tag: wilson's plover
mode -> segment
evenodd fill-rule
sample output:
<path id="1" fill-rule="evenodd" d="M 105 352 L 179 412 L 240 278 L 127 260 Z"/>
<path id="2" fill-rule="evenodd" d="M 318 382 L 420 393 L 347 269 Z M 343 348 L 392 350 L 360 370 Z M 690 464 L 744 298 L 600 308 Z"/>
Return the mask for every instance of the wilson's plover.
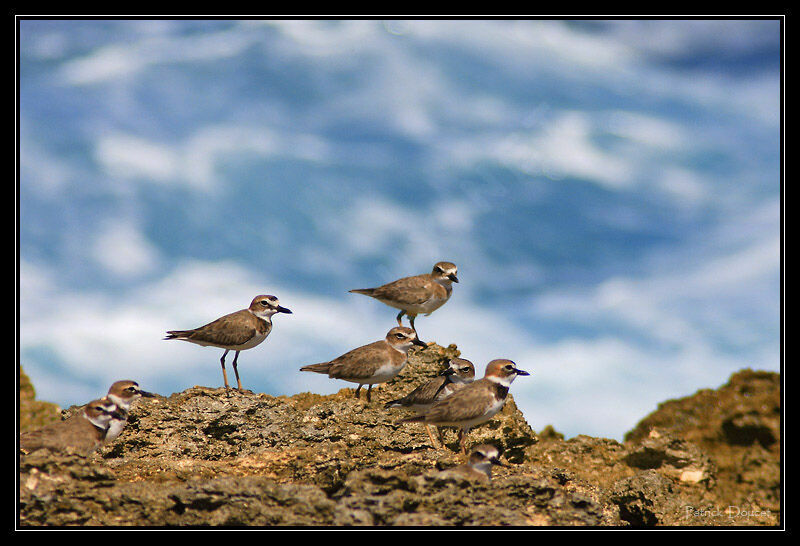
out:
<path id="1" fill-rule="evenodd" d="M 186 341 L 200 345 L 217 347 L 226 350 L 220 359 L 226 391 L 229 387 L 225 365 L 225 357 L 231 349 L 235 351 L 233 366 L 236 377 L 238 390 L 242 390 L 237 367 L 238 352 L 255 347 L 265 340 L 272 330 L 272 316 L 277 313 L 293 313 L 288 309 L 280 306 L 278 298 L 271 295 L 259 295 L 253 299 L 248 309 L 244 309 L 224 316 L 208 324 L 192 330 L 180 330 L 168 331 L 165 340 L 176 339 Z"/>
<path id="2" fill-rule="evenodd" d="M 483 444 L 473 447 L 466 463 L 444 471 L 439 474 L 442 476 L 455 476 L 472 480 L 491 481 L 491 469 L 493 465 L 504 466 L 500 459 L 500 454 L 498 449 L 494 446 L 490 444 Z"/>
<path id="3" fill-rule="evenodd" d="M 109 398 L 103 398 L 89 402 L 75 417 L 66 420 L 51 424 L 35 431 L 27 432 L 20 435 L 20 447 L 27 453 L 40 449 L 61 450 L 71 449 L 87 455 L 99 448 L 103 443 L 110 424 L 113 420 L 121 418 L 116 406 Z"/>
<path id="4" fill-rule="evenodd" d="M 440 375 L 422 384 L 403 397 L 385 404 L 385 408 L 405 408 L 414 410 L 421 414 L 428 410 L 435 403 L 445 398 L 473 381 L 475 374 L 473 363 L 468 360 L 460 358 L 455 358 L 449 361 L 448 366 Z M 434 448 L 438 447 L 431 430 L 432 425 L 425 425 Z M 438 432 L 441 440 L 441 431 Z"/>
<path id="5" fill-rule="evenodd" d="M 121 380 L 112 384 L 107 393 L 106 398 L 110 399 L 116 406 L 121 419 L 113 419 L 110 424 L 105 437 L 105 441 L 113 441 L 118 437 L 127 423 L 131 403 L 135 400 L 141 397 L 154 397 L 155 395 L 140 388 L 137 382 L 130 380 Z"/>
<path id="6" fill-rule="evenodd" d="M 396 317 L 398 324 L 402 326 L 401 318 L 404 314 L 408 315 L 411 328 L 415 329 L 414 322 L 417 315 L 422 314 L 429 315 L 447 302 L 451 295 L 453 282 L 458 282 L 456 265 L 450 262 L 443 262 L 436 263 L 431 273 L 403 278 L 376 288 L 349 290 L 353 293 L 363 294 L 374 298 L 392 307 L 400 309 L 400 313 Z"/>
<path id="7" fill-rule="evenodd" d="M 459 443 L 462 454 L 466 455 L 466 436 L 471 428 L 487 422 L 502 409 L 505 403 L 510 385 L 517 376 L 530 374 L 517 368 L 513 361 L 502 359 L 492 360 L 487 366 L 484 378 L 467 385 L 443 400 L 434 403 L 425 414 L 404 419 L 400 422 L 421 422 L 441 426 L 459 427 Z"/>
<path id="8" fill-rule="evenodd" d="M 394 378 L 403 368 L 407 364 L 408 352 L 412 345 L 425 346 L 417 337 L 416 332 L 412 329 L 400 326 L 391 329 L 387 334 L 384 340 L 379 341 L 354 349 L 331 361 L 302 367 L 299 371 L 306 371 L 325 374 L 332 378 L 359 384 L 354 394 L 357 399 L 363 384 L 369 385 L 366 397 L 370 402 L 372 385 L 386 382 Z"/>

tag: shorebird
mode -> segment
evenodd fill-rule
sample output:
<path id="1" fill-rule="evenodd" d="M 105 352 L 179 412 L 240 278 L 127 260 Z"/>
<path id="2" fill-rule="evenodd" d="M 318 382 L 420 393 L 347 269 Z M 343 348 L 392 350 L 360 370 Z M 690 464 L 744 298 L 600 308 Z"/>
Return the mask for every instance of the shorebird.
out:
<path id="1" fill-rule="evenodd" d="M 355 398 L 359 398 L 360 390 L 364 384 L 369 385 L 366 397 L 369 403 L 371 399 L 371 390 L 373 385 L 386 382 L 394 378 L 403 368 L 407 364 L 408 352 L 412 345 L 425 346 L 417 337 L 416 332 L 409 328 L 399 326 L 391 329 L 387 334 L 385 339 L 354 349 L 331 361 L 304 366 L 299 370 L 325 374 L 334 379 L 339 379 L 358 384 L 355 394 Z"/>
<path id="2" fill-rule="evenodd" d="M 277 297 L 270 295 L 259 295 L 254 298 L 248 308 L 224 316 L 208 324 L 192 330 L 180 330 L 168 331 L 165 340 L 177 339 L 197 344 L 203 346 L 212 346 L 226 350 L 220 359 L 226 391 L 230 389 L 225 368 L 225 358 L 230 350 L 234 350 L 233 368 L 236 376 L 238 391 L 242 389 L 237 367 L 239 352 L 255 347 L 265 340 L 272 330 L 272 316 L 277 313 L 293 313 L 280 305 Z"/>
<path id="3" fill-rule="evenodd" d="M 408 315 L 411 328 L 415 330 L 414 322 L 417 315 L 422 314 L 429 315 L 447 302 L 451 295 L 453 282 L 458 282 L 456 265 L 450 262 L 443 261 L 435 264 L 431 273 L 402 278 L 376 288 L 358 289 L 350 290 L 350 292 L 369 296 L 385 304 L 400 310 L 396 318 L 398 325 L 402 326 L 401 318 L 404 314 Z"/>
<path id="4" fill-rule="evenodd" d="M 443 471 L 438 474 L 442 477 L 449 477 L 451 476 L 475 480 L 490 482 L 492 465 L 504 466 L 502 462 L 499 458 L 500 454 L 498 449 L 494 446 L 490 444 L 482 444 L 472 448 L 470 455 L 466 463 Z"/>
<path id="5" fill-rule="evenodd" d="M 464 387 L 448 397 L 434 404 L 425 414 L 404 419 L 400 422 L 419 422 L 441 426 L 459 427 L 459 443 L 462 454 L 466 455 L 466 436 L 471 428 L 487 422 L 502 409 L 505 403 L 510 385 L 517 376 L 526 376 L 531 374 L 517 368 L 513 361 L 502 359 L 495 359 L 487 365 L 484 377 Z"/>
<path id="6" fill-rule="evenodd" d="M 473 364 L 468 360 L 460 358 L 455 358 L 449 361 L 448 366 L 440 375 L 422 384 L 402 398 L 386 403 L 385 408 L 404 408 L 416 410 L 418 414 L 422 414 L 435 403 L 442 400 L 474 380 L 475 373 Z M 425 425 L 432 444 L 436 449 L 438 447 L 431 430 L 434 425 Z M 439 434 L 441 440 L 441 430 Z"/>
<path id="7" fill-rule="evenodd" d="M 72 418 L 48 425 L 40 429 L 20 434 L 20 447 L 27 453 L 43 448 L 56 451 L 73 450 L 88 456 L 101 446 L 105 439 L 106 433 L 113 420 L 117 420 L 121 418 L 114 403 L 107 398 L 90 401 L 77 415 Z"/>
<path id="8" fill-rule="evenodd" d="M 112 384 L 108 391 L 106 398 L 110 399 L 116 405 L 120 418 L 112 420 L 106 434 L 105 440 L 106 442 L 115 440 L 120 434 L 127 423 L 131 404 L 135 400 L 141 397 L 154 397 L 155 395 L 140 388 L 137 382 L 130 380 L 121 380 Z"/>

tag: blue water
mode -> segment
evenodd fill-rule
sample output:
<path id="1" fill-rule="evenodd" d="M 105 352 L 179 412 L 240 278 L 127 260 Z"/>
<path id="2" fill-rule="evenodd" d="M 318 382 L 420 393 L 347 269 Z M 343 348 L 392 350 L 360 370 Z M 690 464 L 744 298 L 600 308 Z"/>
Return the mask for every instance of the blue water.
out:
<path id="1" fill-rule="evenodd" d="M 346 291 L 428 271 L 438 259 L 456 262 L 461 281 L 447 306 L 416 322 L 422 338 L 457 344 L 480 369 L 493 357 L 511 358 L 534 373 L 511 388 L 535 430 L 551 423 L 569 436 L 582 433 L 619 438 L 662 400 L 721 385 L 740 367 L 779 370 L 780 186 L 780 30 L 778 21 L 29 21 L 20 22 L 20 148 L 21 362 L 43 398 L 68 406 L 102 394 L 110 382 L 127 376 L 164 395 L 196 384 L 219 385 L 218 350 L 161 341 L 164 330 L 194 327 L 247 305 L 257 293 L 275 293 L 295 315 L 277 317 L 271 338 L 239 358 L 245 387 L 274 394 L 335 391 L 346 384 L 298 373 L 296 369 L 382 337 L 394 322 L 394 310 Z"/>

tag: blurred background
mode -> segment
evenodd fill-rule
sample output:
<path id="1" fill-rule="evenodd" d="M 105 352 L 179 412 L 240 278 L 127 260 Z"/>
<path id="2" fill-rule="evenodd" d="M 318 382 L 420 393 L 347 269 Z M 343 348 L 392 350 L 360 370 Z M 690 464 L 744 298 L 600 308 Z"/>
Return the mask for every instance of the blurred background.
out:
<path id="1" fill-rule="evenodd" d="M 196 385 L 221 386 L 220 350 L 161 340 L 166 330 L 191 328 L 247 306 L 255 294 L 274 294 L 295 314 L 276 316 L 269 340 L 239 357 L 244 388 L 277 395 L 308 391 L 331 393 L 350 384 L 296 371 L 301 365 L 328 360 L 359 345 L 381 339 L 394 324 L 395 310 L 348 291 L 430 271 L 436 260 L 454 261 L 461 281 L 447 306 L 416 322 L 421 338 L 456 345 L 481 371 L 491 358 L 508 357 L 533 375 L 517 380 L 511 390 L 534 430 L 552 424 L 569 437 L 582 433 L 619 439 L 661 401 L 721 385 L 740 367 L 778 370 L 780 313 L 780 29 L 778 21 L 25 21 L 20 22 L 20 352 L 39 398 L 67 406 L 101 396 L 113 380 L 135 378 L 144 388 L 166 395 Z"/>

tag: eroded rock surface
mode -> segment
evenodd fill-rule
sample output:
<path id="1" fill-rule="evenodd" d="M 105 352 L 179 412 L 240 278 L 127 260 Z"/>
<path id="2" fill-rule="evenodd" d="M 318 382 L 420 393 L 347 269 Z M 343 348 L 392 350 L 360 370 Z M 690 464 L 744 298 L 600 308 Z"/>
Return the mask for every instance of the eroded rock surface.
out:
<path id="1" fill-rule="evenodd" d="M 738 519 L 753 521 L 766 521 L 771 518 L 757 515 L 769 511 L 776 522 L 780 512 L 780 443 L 781 434 L 780 375 L 776 373 L 744 369 L 732 375 L 728 382 L 717 390 L 703 389 L 691 396 L 662 403 L 657 410 L 642 420 L 626 437 L 626 444 L 636 444 L 658 435 L 679 438 L 698 447 L 716 465 L 715 492 L 720 504 L 728 512 L 738 514 Z"/>
<path id="2" fill-rule="evenodd" d="M 777 525 L 778 511 L 756 520 L 718 516 L 702 508 L 719 507 L 719 465 L 695 436 L 680 435 L 663 420 L 657 430 L 622 443 L 583 435 L 568 440 L 548 426 L 539 439 L 511 399 L 495 419 L 469 433 L 469 444 L 492 443 L 502 448 L 505 465 L 494 470 L 492 483 L 473 482 L 440 472 L 463 462 L 457 452 L 456 431 L 444 430 L 448 449 L 433 450 L 423 425 L 398 423 L 406 410 L 383 410 L 383 404 L 408 392 L 421 381 L 436 374 L 459 350 L 434 345 L 414 353 L 408 366 L 396 380 L 373 390 L 372 403 L 354 400 L 352 388 L 327 396 L 303 393 L 288 397 L 196 387 L 169 396 L 136 401 L 127 428 L 115 442 L 89 457 L 40 451 L 20 457 L 20 525 L 125 525 L 328 526 L 359 525 L 384 526 L 701 525 Z M 759 453 L 749 450 L 752 466 L 764 461 Z M 755 495 L 761 484 L 756 478 L 748 489 Z"/>
<path id="3" fill-rule="evenodd" d="M 20 424 L 20 431 L 23 432 L 31 430 L 35 430 L 60 419 L 60 408 L 54 404 L 47 402 L 36 400 L 36 395 L 35 390 L 29 378 L 20 366 L 19 375 Z"/>

